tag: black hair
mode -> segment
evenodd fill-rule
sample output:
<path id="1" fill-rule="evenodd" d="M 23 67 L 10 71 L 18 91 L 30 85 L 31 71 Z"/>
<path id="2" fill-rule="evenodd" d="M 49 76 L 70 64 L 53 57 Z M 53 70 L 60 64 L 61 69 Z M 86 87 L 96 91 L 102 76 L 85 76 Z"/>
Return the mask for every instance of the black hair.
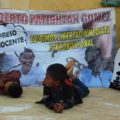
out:
<path id="1" fill-rule="evenodd" d="M 24 52 L 31 52 L 34 58 L 35 56 L 32 50 L 28 48 L 24 48 L 24 50 L 21 54 L 20 52 L 20 58 L 22 56 Z"/>
<path id="2" fill-rule="evenodd" d="M 87 47 L 87 48 L 85 52 L 85 60 L 88 62 L 94 60 L 95 60 L 99 57 L 101 57 L 101 53 L 100 48 L 99 48 L 95 46 L 90 46 L 92 47 Z"/>
<path id="3" fill-rule="evenodd" d="M 8 95 L 14 98 L 17 98 L 21 96 L 23 92 L 22 88 L 19 84 L 15 83 L 14 83 L 11 85 L 10 86 L 8 89 Z"/>
<path id="4" fill-rule="evenodd" d="M 86 60 L 88 64 L 88 69 L 89 67 L 92 71 L 92 74 L 96 76 L 96 75 L 100 73 L 101 68 L 101 64 L 102 60 L 100 48 L 99 48 L 95 46 L 91 46 L 93 47 L 88 47 L 85 52 L 85 60 Z"/>
<path id="5" fill-rule="evenodd" d="M 47 74 L 49 74 L 54 80 L 58 80 L 62 82 L 64 82 L 64 81 L 67 77 L 67 71 L 64 65 L 57 63 L 53 64 L 49 66 L 48 66 L 47 70 Z"/>

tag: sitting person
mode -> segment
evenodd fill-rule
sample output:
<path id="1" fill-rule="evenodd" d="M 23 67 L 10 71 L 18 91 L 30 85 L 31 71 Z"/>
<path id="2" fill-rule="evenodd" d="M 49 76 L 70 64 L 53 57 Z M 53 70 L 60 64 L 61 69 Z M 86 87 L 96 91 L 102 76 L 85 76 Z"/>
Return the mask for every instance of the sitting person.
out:
<path id="1" fill-rule="evenodd" d="M 20 83 L 19 79 L 21 75 L 20 71 L 17 71 L 13 70 L 13 71 L 6 73 L 0 73 L 0 94 L 5 95 L 7 95 L 13 98 L 17 98 L 20 97 L 23 91 L 21 86 Z"/>
<path id="2" fill-rule="evenodd" d="M 77 92 L 74 87 L 71 80 L 69 80 L 67 73 L 67 71 L 65 67 L 61 64 L 55 63 L 57 64 L 54 64 L 50 65 L 47 69 L 46 76 L 43 82 L 44 88 L 43 95 L 43 99 L 41 101 L 35 102 L 37 103 L 41 103 L 46 104 L 44 105 L 50 109 L 54 110 L 55 112 L 60 113 L 65 109 L 67 109 L 71 108 L 75 105 L 77 104 L 81 104 L 82 102 L 81 96 L 78 94 L 77 93 Z"/>

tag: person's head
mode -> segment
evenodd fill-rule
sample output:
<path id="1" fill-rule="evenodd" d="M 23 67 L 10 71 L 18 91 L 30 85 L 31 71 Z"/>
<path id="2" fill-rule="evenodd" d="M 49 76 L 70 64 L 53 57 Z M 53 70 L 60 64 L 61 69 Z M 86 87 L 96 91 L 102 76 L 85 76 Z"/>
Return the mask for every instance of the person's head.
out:
<path id="1" fill-rule="evenodd" d="M 47 86 L 48 87 L 54 87 L 58 86 L 64 82 L 67 77 L 67 71 L 65 67 L 64 66 L 64 65 L 58 63 L 54 63 L 56 64 L 53 64 L 49 66 L 48 67 L 46 72 L 46 76 L 43 82 L 43 84 Z"/>
<path id="2" fill-rule="evenodd" d="M 95 46 L 91 46 L 93 47 L 88 47 L 85 52 L 85 59 L 88 63 L 92 64 L 93 63 L 94 65 L 96 60 L 97 62 L 97 59 L 101 59 L 101 53 L 100 48 L 99 48 Z"/>
<path id="3" fill-rule="evenodd" d="M 91 47 L 88 47 L 85 52 L 85 59 L 88 64 L 88 69 L 89 67 L 92 71 L 93 75 L 95 75 L 99 73 L 101 68 L 101 62 L 102 60 L 100 48 L 99 48 L 95 46 Z"/>
<path id="4" fill-rule="evenodd" d="M 22 95 L 23 91 L 21 86 L 16 82 L 9 81 L 8 83 L 7 81 L 4 87 L 6 94 L 7 94 L 11 97 L 14 98 L 18 98 Z"/>
<path id="5" fill-rule="evenodd" d="M 22 72 L 26 74 L 27 73 L 28 73 L 33 63 L 35 56 L 32 50 L 27 48 L 26 47 L 22 53 L 20 53 L 20 57 L 19 60 L 21 62 L 23 70 L 25 70 Z"/>

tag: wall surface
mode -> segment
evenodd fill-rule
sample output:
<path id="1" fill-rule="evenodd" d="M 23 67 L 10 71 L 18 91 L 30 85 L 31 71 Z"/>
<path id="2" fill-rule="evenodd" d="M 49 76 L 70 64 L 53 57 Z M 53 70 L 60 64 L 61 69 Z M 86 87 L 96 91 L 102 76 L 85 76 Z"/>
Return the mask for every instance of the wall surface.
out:
<path id="1" fill-rule="evenodd" d="M 101 0 L 68 0 L 70 1 L 66 0 L 0 0 L 0 6 L 1 10 L 2 8 L 19 9 L 25 10 L 29 9 L 38 10 L 75 10 L 86 9 L 101 8 L 102 6 L 100 4 Z M 117 44 L 116 42 L 117 48 L 120 48 L 120 22 L 119 24 L 120 18 L 120 7 L 116 7 L 116 23 L 117 39 Z"/>

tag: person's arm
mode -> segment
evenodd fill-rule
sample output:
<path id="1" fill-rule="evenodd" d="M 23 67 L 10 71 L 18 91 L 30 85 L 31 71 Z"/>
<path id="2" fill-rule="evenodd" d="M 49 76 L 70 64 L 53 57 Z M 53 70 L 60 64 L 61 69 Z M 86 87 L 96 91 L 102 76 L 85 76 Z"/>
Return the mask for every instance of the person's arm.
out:
<path id="1" fill-rule="evenodd" d="M 68 99 L 68 100 L 64 102 L 64 109 L 68 109 L 73 107 L 74 105 L 73 99 L 71 98 L 72 99 Z"/>
<path id="2" fill-rule="evenodd" d="M 45 86 L 44 84 L 43 95 L 42 103 L 48 108 L 51 109 L 53 109 L 54 102 L 53 101 L 50 95 L 50 88 Z"/>
<path id="3" fill-rule="evenodd" d="M 50 93 L 50 88 L 49 88 L 45 86 L 44 87 L 43 96 L 44 94 L 43 101 L 43 105 L 44 103 L 46 107 L 55 111 L 55 112 L 59 112 L 58 113 L 63 111 L 63 109 L 67 109 L 72 108 L 74 104 L 74 100 L 72 92 L 72 88 L 71 87 L 65 88 L 64 87 L 64 91 L 63 89 L 65 98 L 66 99 L 62 100 L 58 101 L 60 102 L 53 102 L 55 101 L 51 98 Z"/>
<path id="4" fill-rule="evenodd" d="M 64 93 L 64 99 L 63 103 L 64 105 L 64 109 L 68 109 L 73 107 L 74 105 L 74 93 L 73 89 L 74 91 L 73 86 L 69 86 L 65 84 L 63 88 L 63 93 L 64 91 L 63 95 Z"/>

